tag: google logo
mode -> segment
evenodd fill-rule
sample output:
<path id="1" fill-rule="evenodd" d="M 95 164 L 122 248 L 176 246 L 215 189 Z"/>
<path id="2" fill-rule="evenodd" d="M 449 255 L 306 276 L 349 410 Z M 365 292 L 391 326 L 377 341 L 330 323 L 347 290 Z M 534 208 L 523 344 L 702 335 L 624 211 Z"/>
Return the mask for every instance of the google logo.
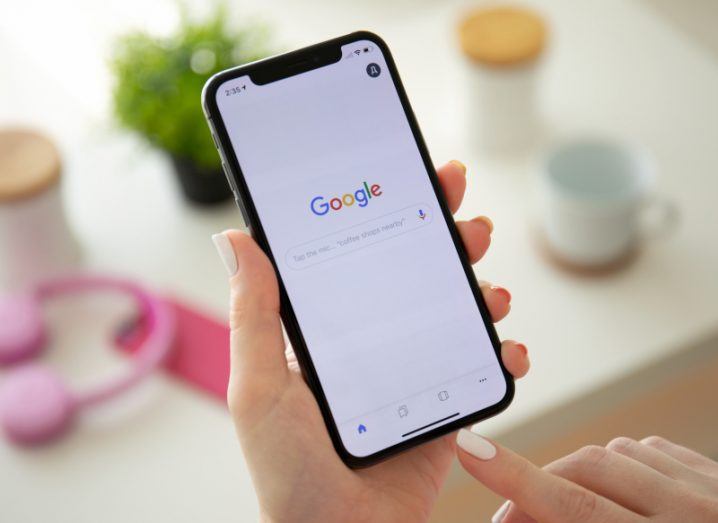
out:
<path id="1" fill-rule="evenodd" d="M 357 203 L 359 207 L 366 207 L 370 199 L 383 195 L 380 185 L 376 184 L 369 185 L 364 181 L 362 187 L 351 193 L 347 193 L 339 197 L 335 197 L 328 199 L 322 196 L 318 196 L 312 199 L 310 203 L 310 209 L 314 214 L 319 216 L 326 215 L 330 210 L 339 211 L 343 206 L 349 207 Z"/>

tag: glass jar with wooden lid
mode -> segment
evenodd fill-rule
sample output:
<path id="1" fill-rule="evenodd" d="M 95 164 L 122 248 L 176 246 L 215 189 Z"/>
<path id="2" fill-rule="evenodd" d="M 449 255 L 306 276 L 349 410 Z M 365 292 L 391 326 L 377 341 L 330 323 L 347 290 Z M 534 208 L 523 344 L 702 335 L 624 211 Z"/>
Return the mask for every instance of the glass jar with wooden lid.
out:
<path id="1" fill-rule="evenodd" d="M 522 7 L 499 6 L 479 8 L 466 13 L 459 23 L 458 32 L 460 45 L 467 62 L 469 99 L 467 99 L 470 140 L 484 150 L 514 151 L 524 149 L 533 143 L 539 128 L 539 114 L 537 97 L 538 67 L 546 46 L 548 30 L 544 21 L 537 13 Z"/>
<path id="2" fill-rule="evenodd" d="M 6 292 L 25 287 L 40 279 L 66 271 L 78 261 L 77 245 L 70 231 L 62 203 L 60 187 L 61 171 L 61 159 L 56 147 L 48 138 L 32 130 L 14 128 L 0 130 L 0 261 L 0 291 Z"/>

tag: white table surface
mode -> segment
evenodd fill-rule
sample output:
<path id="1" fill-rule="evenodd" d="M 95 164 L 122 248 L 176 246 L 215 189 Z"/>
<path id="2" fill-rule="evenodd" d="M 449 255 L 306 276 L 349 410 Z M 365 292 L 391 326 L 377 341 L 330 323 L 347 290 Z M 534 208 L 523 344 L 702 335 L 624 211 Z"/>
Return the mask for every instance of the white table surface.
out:
<path id="1" fill-rule="evenodd" d="M 540 3 L 552 27 L 551 46 L 544 65 L 542 101 L 550 138 L 585 132 L 608 133 L 640 142 L 654 152 L 660 172 L 658 192 L 671 198 L 681 209 L 681 225 L 671 236 L 651 243 L 632 267 L 612 277 L 588 280 L 569 276 L 546 264 L 532 244 L 531 161 L 491 159 L 474 151 L 464 138 L 463 62 L 456 48 L 453 28 L 461 3 L 432 1 L 294 2 L 243 2 L 238 12 L 261 15 L 277 27 L 287 49 L 361 28 L 377 31 L 390 44 L 435 162 L 459 158 L 469 166 L 469 188 L 460 216 L 490 215 L 496 224 L 491 251 L 475 270 L 480 277 L 506 286 L 513 292 L 512 315 L 499 325 L 499 334 L 526 342 L 533 362 L 532 374 L 518 384 L 515 402 L 507 412 L 486 424 L 488 434 L 501 434 L 570 399 L 681 351 L 718 329 L 718 101 L 718 65 L 714 56 L 643 4 L 632 1 L 575 2 L 560 0 Z M 210 234 L 242 223 L 232 204 L 209 210 L 191 208 L 181 200 L 167 159 L 113 128 L 108 115 L 110 79 L 104 65 L 111 35 L 136 24 L 163 32 L 173 24 L 172 2 L 62 3 L 0 0 L 0 124 L 22 122 L 46 129 L 62 147 L 66 167 L 64 191 L 71 223 L 84 249 L 86 266 L 132 276 L 223 316 L 228 295 L 224 272 L 210 242 Z M 224 406 L 164 377 L 157 377 L 118 404 L 84 418 L 77 431 L 59 444 L 36 451 L 19 451 L 0 441 L 0 521 L 247 521 L 256 517 L 257 508 L 248 474 Z M 49 357 L 75 384 L 123 363 L 115 354 L 100 348 L 117 303 L 98 309 L 75 304 L 52 313 L 65 326 Z"/>

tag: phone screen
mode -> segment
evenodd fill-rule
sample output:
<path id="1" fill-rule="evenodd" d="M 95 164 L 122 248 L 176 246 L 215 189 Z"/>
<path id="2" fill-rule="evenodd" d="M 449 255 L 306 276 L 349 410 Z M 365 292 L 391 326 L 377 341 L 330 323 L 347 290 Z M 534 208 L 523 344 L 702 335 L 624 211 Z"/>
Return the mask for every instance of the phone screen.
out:
<path id="1" fill-rule="evenodd" d="M 342 47 L 342 58 L 336 63 L 259 86 L 243 75 L 224 82 L 216 92 L 217 105 L 343 444 L 347 451 L 359 458 L 370 455 L 500 402 L 507 393 L 507 384 L 436 195 L 387 63 L 379 46 L 370 41 L 358 41 Z"/>

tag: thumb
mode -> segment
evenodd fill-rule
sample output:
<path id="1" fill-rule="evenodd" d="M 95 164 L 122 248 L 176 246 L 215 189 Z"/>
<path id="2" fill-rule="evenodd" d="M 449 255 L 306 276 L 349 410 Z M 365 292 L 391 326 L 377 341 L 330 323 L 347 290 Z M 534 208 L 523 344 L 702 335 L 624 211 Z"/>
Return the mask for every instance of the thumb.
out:
<path id="1" fill-rule="evenodd" d="M 284 353 L 285 346 L 279 313 L 279 291 L 277 279 L 269 259 L 250 236 L 238 230 L 229 230 L 222 233 L 213 235 L 212 239 L 222 260 L 230 275 L 230 288 L 231 292 L 229 321 L 231 330 L 230 345 L 230 377 L 228 391 L 228 400 L 230 408 L 236 416 L 244 412 L 245 407 L 260 408 L 263 402 L 272 401 L 273 397 L 282 392 L 284 381 L 288 376 L 287 362 Z"/>

